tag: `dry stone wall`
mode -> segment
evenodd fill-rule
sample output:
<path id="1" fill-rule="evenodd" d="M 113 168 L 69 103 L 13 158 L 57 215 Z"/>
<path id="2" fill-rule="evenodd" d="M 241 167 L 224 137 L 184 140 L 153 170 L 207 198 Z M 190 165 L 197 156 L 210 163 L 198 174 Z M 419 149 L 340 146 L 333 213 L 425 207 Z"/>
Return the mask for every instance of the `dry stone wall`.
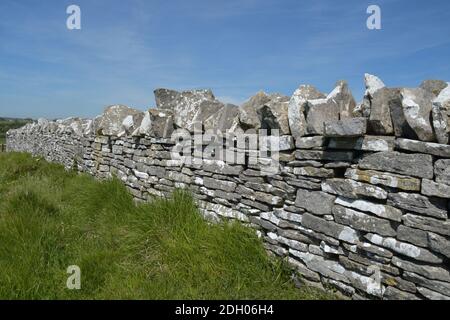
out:
<path id="1" fill-rule="evenodd" d="M 365 80 L 367 90 L 362 103 L 356 104 L 345 82 L 340 81 L 328 96 L 311 86 L 300 86 L 291 97 L 260 92 L 240 107 L 223 104 L 208 90 L 178 92 L 166 89 L 155 90 L 157 107 L 144 113 L 124 106 L 107 107 L 103 115 L 91 120 L 74 118 L 52 121 L 41 119 L 20 129 L 8 131 L 7 150 L 28 152 L 103 179 L 118 176 L 137 200 L 146 201 L 154 197 L 168 197 L 177 187 L 191 190 L 204 217 L 213 221 L 236 219 L 256 229 L 268 251 L 286 259 L 304 282 L 313 285 L 334 287 L 353 299 L 450 299 L 450 222 L 448 214 L 450 203 L 450 147 L 449 143 L 450 85 L 441 81 L 426 81 L 416 89 L 388 88 L 376 76 L 366 75 Z M 226 145 L 225 153 L 237 150 L 245 154 L 245 162 L 236 164 L 217 159 L 217 155 L 206 155 L 195 148 L 189 149 L 190 155 L 197 160 L 189 162 L 173 157 L 172 151 L 177 142 L 172 135 L 175 129 L 184 128 L 191 132 L 198 126 L 202 130 L 214 129 L 216 133 L 253 129 L 277 130 L 280 135 L 268 138 L 277 142 L 277 162 L 272 155 L 251 161 L 261 148 L 254 150 L 241 150 L 235 145 Z M 264 170 L 268 166 L 277 168 L 269 174 Z M 209 146 L 202 144 L 202 152 Z"/>

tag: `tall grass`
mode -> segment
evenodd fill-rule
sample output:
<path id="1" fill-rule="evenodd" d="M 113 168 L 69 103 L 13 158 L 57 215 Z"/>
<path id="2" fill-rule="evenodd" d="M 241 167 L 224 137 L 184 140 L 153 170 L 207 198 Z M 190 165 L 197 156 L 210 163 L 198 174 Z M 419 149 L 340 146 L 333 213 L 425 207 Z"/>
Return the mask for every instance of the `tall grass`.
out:
<path id="1" fill-rule="evenodd" d="M 97 181 L 85 175 L 65 171 L 62 167 L 24 154 L 0 154 L 0 298 L 5 299 L 325 299 L 332 296 L 309 288 L 296 289 L 290 278 L 290 272 L 282 262 L 268 257 L 255 233 L 238 223 L 229 223 L 218 225 L 209 225 L 200 216 L 190 195 L 184 192 L 176 191 L 171 199 L 159 199 L 147 204 L 135 205 L 130 195 L 119 180 Z M 81 270 L 81 290 L 69 290 L 66 286 L 67 275 L 66 270 L 69 265 L 78 265 Z"/>

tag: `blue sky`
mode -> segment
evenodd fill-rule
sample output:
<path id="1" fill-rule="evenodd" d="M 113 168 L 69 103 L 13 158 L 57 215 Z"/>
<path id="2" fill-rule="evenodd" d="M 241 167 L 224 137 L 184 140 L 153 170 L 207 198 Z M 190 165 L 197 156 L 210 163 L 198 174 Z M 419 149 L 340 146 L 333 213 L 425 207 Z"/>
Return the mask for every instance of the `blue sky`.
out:
<path id="1" fill-rule="evenodd" d="M 417 86 L 423 79 L 432 78 L 450 81 L 450 0 L 410 0 L 348 0 L 344 1 L 318 0 L 220 0 L 183 1 L 123 0 L 0 0 L 0 116 L 53 118 L 71 116 L 91 117 L 102 112 L 104 107 L 111 104 L 125 104 L 142 110 L 154 106 L 153 89 L 160 87 L 178 89 L 211 88 L 218 98 L 227 102 L 240 103 L 260 90 L 290 95 L 301 84 L 310 83 L 325 92 L 330 92 L 338 79 L 347 79 L 357 100 L 361 99 L 364 90 L 363 77 L 364 72 L 376 74 L 389 86 Z M 80 5 L 82 14 L 82 29 L 71 31 L 66 28 L 66 7 L 72 4 Z M 367 7 L 371 4 L 379 5 L 382 11 L 382 30 L 370 30 L 366 29 Z"/>

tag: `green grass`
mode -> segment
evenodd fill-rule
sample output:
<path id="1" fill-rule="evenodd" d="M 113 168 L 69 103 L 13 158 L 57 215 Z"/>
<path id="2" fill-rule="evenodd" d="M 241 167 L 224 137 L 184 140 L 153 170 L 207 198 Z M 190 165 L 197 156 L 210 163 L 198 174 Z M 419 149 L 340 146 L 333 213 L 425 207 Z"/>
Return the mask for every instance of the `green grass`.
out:
<path id="1" fill-rule="evenodd" d="M 290 278 L 291 273 L 281 260 L 268 257 L 254 231 L 236 223 L 217 225 L 207 224 L 200 216 L 190 195 L 182 191 L 175 192 L 171 200 L 159 199 L 147 204 L 136 205 L 120 181 L 114 180 L 99 182 L 86 175 L 65 171 L 62 167 L 25 154 L 11 153 L 0 155 L 0 299 L 323 299 L 334 298 L 331 294 L 305 287 L 297 289 Z M 70 290 L 66 288 L 67 275 L 66 270 L 69 265 L 78 265 L 81 270 L 81 290 Z"/>

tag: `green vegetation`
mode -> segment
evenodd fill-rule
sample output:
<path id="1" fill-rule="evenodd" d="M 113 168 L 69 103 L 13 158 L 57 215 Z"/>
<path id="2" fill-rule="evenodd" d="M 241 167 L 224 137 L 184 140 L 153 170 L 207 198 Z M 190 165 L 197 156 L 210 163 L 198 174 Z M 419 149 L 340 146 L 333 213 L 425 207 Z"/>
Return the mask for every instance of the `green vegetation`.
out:
<path id="1" fill-rule="evenodd" d="M 186 192 L 177 191 L 170 200 L 159 199 L 147 204 L 135 205 L 130 195 L 120 181 L 114 180 L 99 182 L 89 176 L 66 171 L 60 166 L 20 153 L 0 154 L 0 299 L 245 299 L 329 299 L 335 296 L 310 288 L 295 289 L 290 273 L 282 261 L 268 257 L 254 231 L 236 223 L 209 225 L 199 215 L 191 197 Z M 67 275 L 66 270 L 69 265 L 78 265 L 81 270 L 81 290 L 70 290 L 66 288 Z"/>
<path id="2" fill-rule="evenodd" d="M 19 128 L 32 121 L 31 119 L 25 119 L 5 118 L 0 118 L 0 144 L 4 144 L 6 139 L 6 132 L 11 129 L 14 129 Z"/>

